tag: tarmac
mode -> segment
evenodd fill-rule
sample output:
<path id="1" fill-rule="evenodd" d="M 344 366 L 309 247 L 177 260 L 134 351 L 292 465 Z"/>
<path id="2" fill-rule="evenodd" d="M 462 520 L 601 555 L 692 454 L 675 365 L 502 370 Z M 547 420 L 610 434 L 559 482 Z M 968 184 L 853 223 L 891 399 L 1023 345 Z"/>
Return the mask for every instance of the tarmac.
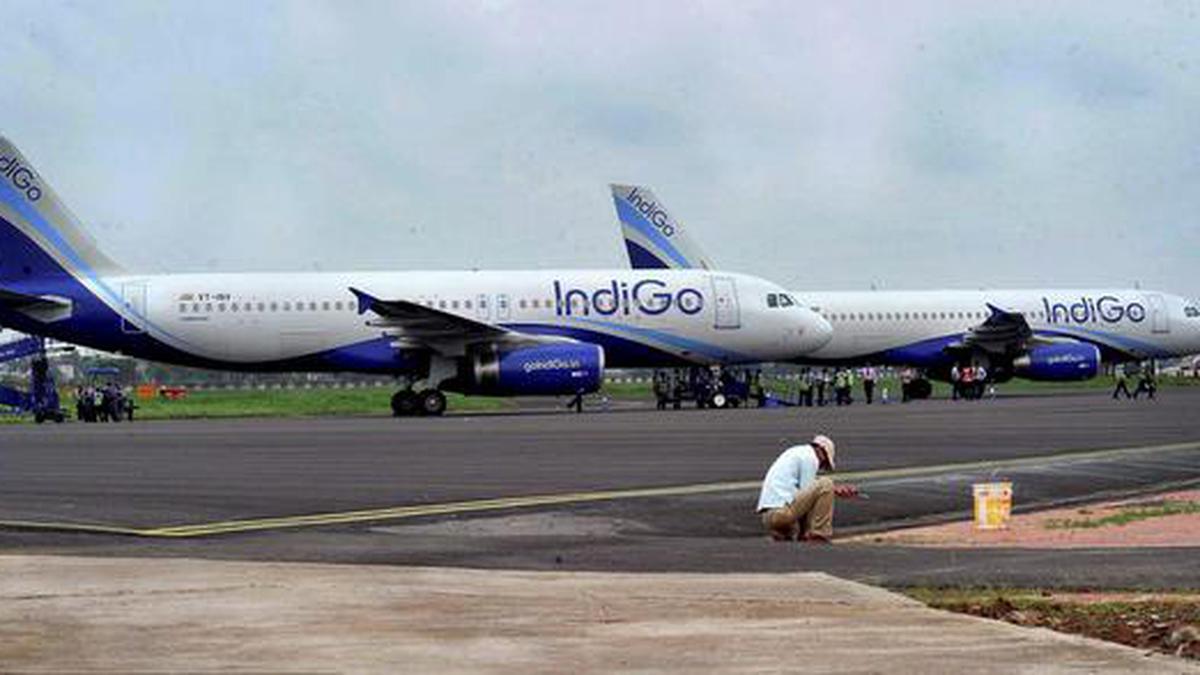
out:
<path id="1" fill-rule="evenodd" d="M 0 556 L 0 667 L 7 672 L 511 672 L 534 673 L 652 672 L 997 673 L 1198 673 L 1199 664 L 1079 637 L 934 610 L 894 593 L 821 574 L 731 575 L 557 573 L 299 564 L 16 556 Z"/>
<path id="2" fill-rule="evenodd" d="M 1187 671 L 1189 665 L 1107 645 L 927 610 L 882 590 L 860 586 L 967 585 L 1149 590 L 1200 588 L 1197 548 L 979 549 L 840 543 L 828 547 L 773 543 L 763 537 L 753 511 L 762 472 L 782 448 L 821 432 L 838 440 L 839 479 L 856 482 L 870 498 L 838 502 L 838 534 L 857 535 L 968 517 L 973 481 L 1012 480 L 1018 511 L 1194 486 L 1200 482 L 1200 388 L 1163 389 L 1159 401 L 1114 402 L 1102 393 L 848 408 L 455 415 L 440 419 L 341 418 L 0 427 L 0 619 L 0 668 L 147 670 L 193 668 L 388 670 L 398 662 L 438 670 L 543 670 L 679 669 L 780 670 L 799 667 L 806 636 L 819 635 L 825 660 L 802 661 L 819 671 L 940 670 L 1071 672 Z"/>

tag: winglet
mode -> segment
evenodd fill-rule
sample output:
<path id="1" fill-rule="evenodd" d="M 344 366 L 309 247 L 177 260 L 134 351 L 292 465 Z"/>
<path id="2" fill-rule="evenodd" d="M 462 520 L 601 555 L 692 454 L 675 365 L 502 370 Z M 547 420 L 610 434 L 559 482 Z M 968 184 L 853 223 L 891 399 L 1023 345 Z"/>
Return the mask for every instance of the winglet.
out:
<path id="1" fill-rule="evenodd" d="M 1006 316 L 1011 313 L 1006 310 L 1002 309 L 990 303 L 986 303 L 986 305 L 990 311 L 992 316 Z"/>
<path id="2" fill-rule="evenodd" d="M 372 309 L 380 300 L 354 287 L 348 288 L 354 295 L 357 301 L 357 314 L 363 315 Z"/>

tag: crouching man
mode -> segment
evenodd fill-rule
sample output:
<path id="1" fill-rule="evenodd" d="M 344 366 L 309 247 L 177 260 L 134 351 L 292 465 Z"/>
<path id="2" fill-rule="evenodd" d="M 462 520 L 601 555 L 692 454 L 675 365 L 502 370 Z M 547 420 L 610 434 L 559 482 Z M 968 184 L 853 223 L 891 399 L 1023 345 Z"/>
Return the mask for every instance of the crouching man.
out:
<path id="1" fill-rule="evenodd" d="M 835 496 L 849 498 L 858 494 L 857 488 L 848 484 L 835 486 L 832 479 L 818 476 L 819 471 L 832 471 L 835 466 L 835 444 L 828 436 L 816 435 L 810 443 L 790 447 L 777 458 L 768 470 L 764 479 L 757 508 L 766 531 L 774 541 L 802 540 L 817 543 L 830 543 L 832 539 L 833 504 Z"/>

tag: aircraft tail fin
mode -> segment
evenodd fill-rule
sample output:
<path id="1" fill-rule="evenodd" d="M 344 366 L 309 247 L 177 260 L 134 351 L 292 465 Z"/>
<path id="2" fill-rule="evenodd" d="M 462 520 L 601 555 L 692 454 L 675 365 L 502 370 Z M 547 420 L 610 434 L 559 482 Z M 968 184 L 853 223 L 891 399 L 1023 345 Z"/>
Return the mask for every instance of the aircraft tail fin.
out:
<path id="1" fill-rule="evenodd" d="M 7 138 L 0 136 L 0 286 L 18 284 L 66 275 L 91 277 L 121 272 L 120 267 L 102 253 L 74 216 L 30 163 Z"/>
<path id="2" fill-rule="evenodd" d="M 612 184 L 611 188 L 616 210 L 632 269 L 714 269 L 713 264 L 703 252 L 688 236 L 681 223 L 670 215 L 666 208 L 648 187 Z"/>

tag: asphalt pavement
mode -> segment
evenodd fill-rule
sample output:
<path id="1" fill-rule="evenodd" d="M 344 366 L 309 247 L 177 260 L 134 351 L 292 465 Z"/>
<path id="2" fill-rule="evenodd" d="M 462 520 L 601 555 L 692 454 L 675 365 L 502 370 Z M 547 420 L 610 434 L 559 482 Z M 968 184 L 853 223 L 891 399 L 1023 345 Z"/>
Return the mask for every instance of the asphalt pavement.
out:
<path id="1" fill-rule="evenodd" d="M 862 531 L 963 516 L 970 507 L 970 483 L 1001 478 L 1015 481 L 1017 508 L 1096 499 L 1200 481 L 1200 387 L 1163 390 L 1159 401 L 1111 401 L 1103 393 L 972 402 L 939 401 L 841 408 L 707 411 L 632 411 L 454 416 L 441 419 L 344 418 L 0 427 L 0 547 L 0 552 L 72 553 L 536 569 L 733 572 L 823 570 L 850 578 L 889 584 L 1035 582 L 1064 586 L 1200 587 L 1194 549 L 1143 551 L 946 551 L 842 544 L 826 549 L 766 542 L 752 512 L 759 477 L 780 449 L 821 431 L 839 441 L 839 472 L 857 480 L 871 499 L 839 503 L 839 531 Z"/>

